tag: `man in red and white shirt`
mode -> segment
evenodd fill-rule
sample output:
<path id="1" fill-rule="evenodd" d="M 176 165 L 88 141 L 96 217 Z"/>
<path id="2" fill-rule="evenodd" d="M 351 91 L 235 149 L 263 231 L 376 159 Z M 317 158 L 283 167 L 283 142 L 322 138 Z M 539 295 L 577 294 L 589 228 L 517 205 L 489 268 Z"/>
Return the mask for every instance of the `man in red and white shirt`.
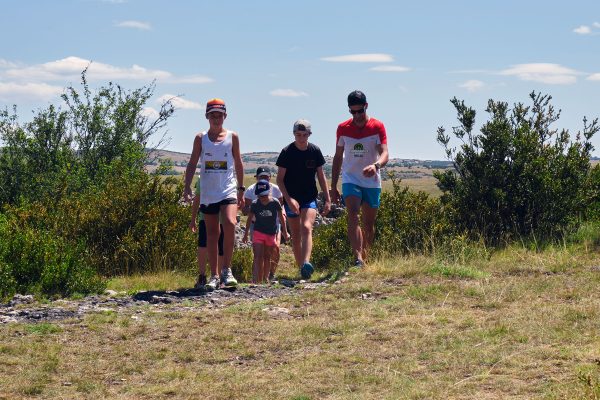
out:
<path id="1" fill-rule="evenodd" d="M 364 93 L 357 90 L 348 94 L 348 105 L 352 118 L 339 124 L 336 136 L 336 149 L 332 169 L 332 202 L 338 201 L 340 195 L 337 188 L 340 172 L 342 176 L 342 196 L 347 209 L 348 227 L 348 235 L 355 258 L 355 266 L 363 267 L 367 251 L 372 244 L 374 238 L 376 214 L 380 203 L 381 187 L 380 169 L 388 162 L 388 152 L 386 131 L 382 122 L 367 115 L 368 104 Z"/>

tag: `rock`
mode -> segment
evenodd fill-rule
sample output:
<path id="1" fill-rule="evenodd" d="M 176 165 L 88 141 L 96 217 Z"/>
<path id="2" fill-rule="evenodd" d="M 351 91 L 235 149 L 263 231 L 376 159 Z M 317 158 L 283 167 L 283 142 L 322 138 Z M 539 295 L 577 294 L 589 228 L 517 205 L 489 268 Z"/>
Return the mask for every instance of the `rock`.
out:
<path id="1" fill-rule="evenodd" d="M 160 303 L 169 304 L 174 302 L 174 299 L 170 297 L 153 295 L 150 300 L 149 302 L 155 304 Z"/>
<path id="2" fill-rule="evenodd" d="M 280 307 L 268 307 L 261 310 L 267 313 L 270 317 L 278 319 L 288 319 L 293 318 L 290 314 L 290 310 L 286 308 Z"/>
<path id="3" fill-rule="evenodd" d="M 282 285 L 286 287 L 292 288 L 296 285 L 296 281 L 288 279 L 280 279 L 279 282 Z"/>
<path id="4" fill-rule="evenodd" d="M 108 296 L 112 296 L 111 297 L 118 295 L 118 292 L 117 292 L 113 290 L 108 289 L 106 290 L 105 290 L 104 294 Z"/>
<path id="5" fill-rule="evenodd" d="M 25 295 L 15 294 L 11 301 L 7 304 L 11 307 L 13 307 L 20 304 L 30 304 L 34 302 L 35 300 L 33 295 Z"/>

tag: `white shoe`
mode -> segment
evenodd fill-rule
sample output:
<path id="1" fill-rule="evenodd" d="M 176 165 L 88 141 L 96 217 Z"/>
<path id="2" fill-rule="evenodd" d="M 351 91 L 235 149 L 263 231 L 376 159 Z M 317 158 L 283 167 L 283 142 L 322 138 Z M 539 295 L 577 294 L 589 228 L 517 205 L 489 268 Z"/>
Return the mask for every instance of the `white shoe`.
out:
<path id="1" fill-rule="evenodd" d="M 217 276 L 215 275 L 213 275 L 210 279 L 206 285 L 206 290 L 212 291 L 217 289 L 219 286 L 219 280 Z"/>
<path id="2" fill-rule="evenodd" d="M 237 286 L 238 282 L 237 281 L 234 277 L 232 273 L 231 268 L 225 268 L 225 266 L 222 270 L 221 275 L 221 283 L 225 286 L 229 287 L 233 286 Z"/>

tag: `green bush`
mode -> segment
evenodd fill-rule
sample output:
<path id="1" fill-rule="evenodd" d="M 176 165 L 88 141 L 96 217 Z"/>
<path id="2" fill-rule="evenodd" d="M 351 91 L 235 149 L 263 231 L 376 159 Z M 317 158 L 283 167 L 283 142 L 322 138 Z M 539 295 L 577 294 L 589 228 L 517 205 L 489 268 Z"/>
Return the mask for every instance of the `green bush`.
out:
<path id="1" fill-rule="evenodd" d="M 195 235 L 189 230 L 190 208 L 181 206 L 178 202 L 182 187 L 176 186 L 172 180 L 163 181 L 161 177 L 140 173 L 132 177 L 114 176 L 102 187 L 84 194 L 64 200 L 49 222 L 54 224 L 52 229 L 59 235 L 71 241 L 85 240 L 90 261 L 98 273 L 109 276 L 169 270 L 189 271 L 195 268 Z"/>
<path id="2" fill-rule="evenodd" d="M 313 248 L 311 257 L 311 261 L 314 265 L 317 271 L 322 272 L 329 276 L 336 276 L 339 272 L 347 270 L 353 263 L 354 259 L 353 254 L 347 236 L 347 219 L 345 213 L 331 224 L 318 226 L 314 229 L 313 236 Z"/>
<path id="3" fill-rule="evenodd" d="M 451 100 L 457 112 L 460 125 L 453 128 L 453 135 L 462 143 L 458 149 L 450 145 L 450 138 L 443 127 L 438 128 L 438 142 L 445 148 L 447 156 L 454 163 L 454 170 L 434 173 L 439 181 L 438 185 L 443 192 L 442 201 L 449 209 L 449 215 L 459 231 L 466 230 L 476 237 L 482 237 L 486 243 L 499 244 L 513 240 L 551 241 L 562 237 L 565 233 L 576 229 L 589 203 L 589 184 L 590 156 L 593 147 L 590 141 L 592 137 L 600 128 L 595 119 L 589 126 L 585 118 L 583 132 L 579 132 L 572 141 L 567 129 L 560 131 L 551 127 L 559 119 L 559 115 L 550 104 L 551 97 L 531 93 L 532 107 L 527 107 L 519 102 L 510 111 L 507 103 L 489 100 L 487 110 L 491 119 L 483 125 L 479 134 L 473 132 L 476 111 L 455 98 Z"/>
<path id="4" fill-rule="evenodd" d="M 380 207 L 378 211 L 376 223 L 376 236 L 373 250 L 374 254 L 429 254 L 433 253 L 447 242 L 449 237 L 456 233 L 448 220 L 446 213 L 438 198 L 434 198 L 423 192 L 416 193 L 411 191 L 407 187 L 401 188 L 400 181 L 392 174 L 390 178 L 392 182 L 392 191 L 382 193 Z"/>
<path id="5" fill-rule="evenodd" d="M 4 219 L 0 232 L 0 242 L 3 243 L 0 261 L 0 274 L 2 278 L 0 286 L 0 293 L 3 299 L 17 293 L 32 293 L 47 296 L 59 295 L 67 296 L 77 293 L 85 294 L 102 292 L 105 287 L 105 282 L 97 276 L 94 270 L 85 259 L 85 248 L 81 245 L 74 245 L 47 231 L 21 225 L 17 221 Z"/>
<path id="6" fill-rule="evenodd" d="M 253 253 L 252 248 L 248 247 L 249 248 L 244 248 L 234 249 L 231 266 L 233 274 L 239 282 L 251 282 L 252 280 L 253 257 Z"/>

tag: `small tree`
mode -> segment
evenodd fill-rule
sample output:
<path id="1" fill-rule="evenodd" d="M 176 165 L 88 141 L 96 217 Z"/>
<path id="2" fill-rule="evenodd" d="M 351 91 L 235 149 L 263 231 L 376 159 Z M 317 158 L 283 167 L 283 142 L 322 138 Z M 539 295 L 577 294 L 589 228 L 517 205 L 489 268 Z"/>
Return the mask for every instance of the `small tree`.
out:
<path id="1" fill-rule="evenodd" d="M 484 124 L 479 134 L 473 133 L 476 111 L 454 97 L 451 101 L 457 111 L 460 125 L 453 128 L 453 135 L 462 142 L 459 149 L 450 145 L 450 138 L 443 127 L 438 128 L 437 140 L 444 147 L 447 156 L 453 163 L 454 169 L 435 173 L 439 187 L 443 192 L 442 201 L 453 209 L 453 220 L 459 227 L 481 236 L 489 243 L 497 243 L 515 236 L 522 237 L 534 236 L 540 239 L 552 239 L 578 224 L 578 218 L 587 207 L 587 181 L 590 168 L 590 155 L 593 148 L 590 139 L 600 129 L 597 118 L 589 125 L 584 117 L 584 129 L 571 140 L 568 130 L 553 129 L 551 125 L 559 119 L 560 111 L 556 112 L 550 102 L 551 96 L 533 93 L 529 94 L 534 105 L 527 107 L 518 102 L 510 111 L 507 103 L 489 100 L 486 111 L 490 114 L 490 120 Z"/>
<path id="2" fill-rule="evenodd" d="M 81 76 L 82 94 L 72 86 L 66 88 L 62 98 L 66 106 L 65 111 L 52 105 L 36 114 L 32 122 L 20 125 L 16 116 L 16 106 L 11 114 L 6 110 L 0 112 L 0 142 L 4 146 L 0 152 L 0 204 L 14 204 L 21 200 L 34 200 L 43 197 L 56 200 L 68 193 L 78 192 L 90 185 L 99 184 L 111 169 L 118 164 L 119 172 L 125 175 L 141 173 L 148 153 L 146 149 L 151 136 L 164 127 L 168 118 L 174 113 L 174 107 L 170 101 L 164 102 L 156 118 L 151 119 L 144 114 L 144 106 L 153 94 L 154 84 L 131 91 L 124 90 L 121 86 L 111 83 L 100 88 L 94 93 L 90 90 L 84 69 Z M 162 137 L 155 146 L 159 146 L 164 142 Z"/>

